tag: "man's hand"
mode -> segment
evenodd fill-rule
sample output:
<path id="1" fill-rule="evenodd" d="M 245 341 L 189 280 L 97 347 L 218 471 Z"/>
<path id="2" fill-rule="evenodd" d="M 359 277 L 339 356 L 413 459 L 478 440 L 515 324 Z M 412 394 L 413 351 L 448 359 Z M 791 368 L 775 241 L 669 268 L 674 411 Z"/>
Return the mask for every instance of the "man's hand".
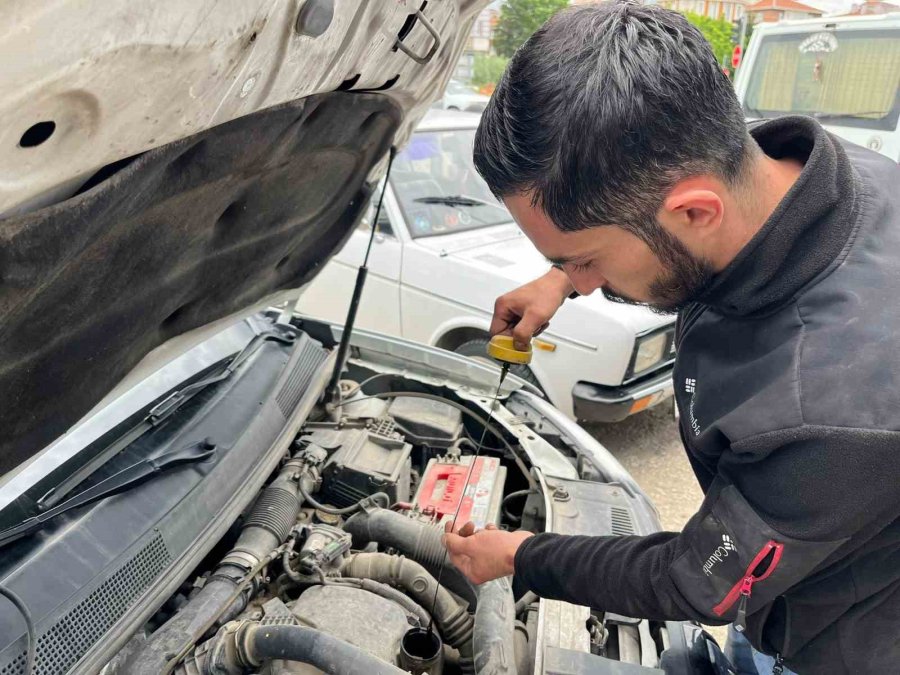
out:
<path id="1" fill-rule="evenodd" d="M 533 281 L 499 297 L 496 301 L 490 331 L 490 335 L 503 334 L 512 335 L 517 349 L 525 349 L 533 336 L 537 335 L 547 328 L 550 320 L 573 289 L 566 274 L 558 269 L 552 268 L 546 274 Z"/>
<path id="2" fill-rule="evenodd" d="M 514 556 L 522 543 L 534 534 L 526 531 L 507 532 L 500 530 L 490 523 L 484 530 L 477 531 L 473 523 L 466 523 L 455 533 L 451 532 L 451 522 L 445 525 L 444 544 L 449 553 L 451 562 L 473 583 L 477 584 L 514 574 Z"/>

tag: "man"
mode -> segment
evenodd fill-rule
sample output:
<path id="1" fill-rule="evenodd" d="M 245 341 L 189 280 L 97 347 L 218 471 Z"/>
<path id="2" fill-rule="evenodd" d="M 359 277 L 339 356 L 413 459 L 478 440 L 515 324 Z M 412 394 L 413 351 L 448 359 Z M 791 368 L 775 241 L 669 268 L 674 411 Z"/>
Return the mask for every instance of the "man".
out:
<path id="1" fill-rule="evenodd" d="M 788 117 L 747 128 L 734 93 L 704 39 L 683 17 L 656 7 L 609 3 L 564 11 L 549 21 L 513 57 L 483 116 L 474 145 L 477 168 L 537 248 L 555 265 L 543 277 L 498 299 L 491 332 L 510 332 L 523 343 L 542 327 L 570 294 L 600 290 L 609 298 L 679 313 L 675 381 L 682 439 L 706 500 L 682 532 L 622 537 L 585 537 L 465 528 L 445 538 L 452 560 L 474 583 L 514 573 L 519 584 L 541 595 L 632 616 L 734 624 L 780 673 L 784 665 L 800 673 L 890 673 L 900 669 L 900 201 L 900 170 L 895 162 L 830 136 L 812 118 Z"/>

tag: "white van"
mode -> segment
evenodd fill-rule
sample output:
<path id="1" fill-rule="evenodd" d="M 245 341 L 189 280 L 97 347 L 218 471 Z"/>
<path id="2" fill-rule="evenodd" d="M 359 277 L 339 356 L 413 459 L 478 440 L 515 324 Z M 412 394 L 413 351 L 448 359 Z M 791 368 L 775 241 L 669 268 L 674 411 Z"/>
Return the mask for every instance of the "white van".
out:
<path id="1" fill-rule="evenodd" d="M 897 127 L 900 114 L 900 12 L 884 15 L 841 17 L 759 24 L 755 27 L 743 62 L 737 73 L 735 87 L 748 119 L 772 118 L 788 114 L 802 114 L 817 118 L 831 133 L 900 161 L 900 132 Z"/>

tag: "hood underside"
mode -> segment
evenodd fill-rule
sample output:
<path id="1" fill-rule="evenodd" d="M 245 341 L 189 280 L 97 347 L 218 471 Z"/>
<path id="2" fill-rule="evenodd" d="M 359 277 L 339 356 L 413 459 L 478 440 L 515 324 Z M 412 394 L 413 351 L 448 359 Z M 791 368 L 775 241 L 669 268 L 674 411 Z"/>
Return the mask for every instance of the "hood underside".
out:
<path id="1" fill-rule="evenodd" d="M 366 178 L 388 150 L 403 115 L 387 96 L 370 93 L 333 92 L 308 97 L 246 116 L 123 161 L 91 181 L 73 197 L 43 209 L 0 221 L 0 454 L 0 474 L 18 464 L 63 433 L 109 391 L 144 355 L 170 338 L 237 311 L 278 290 L 299 287 L 341 246 L 367 205 L 372 189 Z"/>

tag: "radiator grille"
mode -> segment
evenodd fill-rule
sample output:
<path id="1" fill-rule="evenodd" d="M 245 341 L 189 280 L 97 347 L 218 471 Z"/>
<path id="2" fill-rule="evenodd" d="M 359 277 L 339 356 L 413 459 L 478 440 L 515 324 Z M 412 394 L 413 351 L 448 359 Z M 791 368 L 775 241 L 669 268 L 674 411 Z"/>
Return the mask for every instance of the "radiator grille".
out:
<path id="1" fill-rule="evenodd" d="M 170 562 L 170 557 L 162 537 L 158 535 L 111 577 L 38 637 L 35 671 L 39 675 L 54 675 L 66 673 L 123 615 L 132 604 L 151 584 Z M 0 675 L 20 675 L 24 674 L 25 656 L 24 651 L 0 669 Z"/>

